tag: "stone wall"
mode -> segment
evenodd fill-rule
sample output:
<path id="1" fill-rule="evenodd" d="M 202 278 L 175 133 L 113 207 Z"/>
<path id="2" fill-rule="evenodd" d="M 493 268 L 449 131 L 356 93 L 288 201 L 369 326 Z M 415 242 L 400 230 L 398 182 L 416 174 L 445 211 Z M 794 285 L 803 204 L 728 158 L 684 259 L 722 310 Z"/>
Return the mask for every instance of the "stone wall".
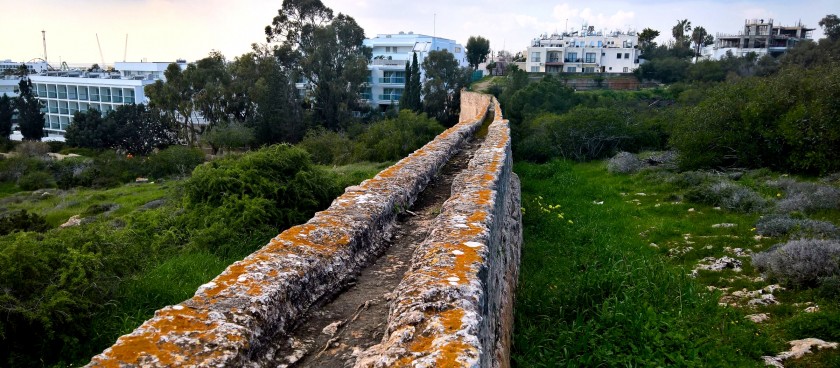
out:
<path id="1" fill-rule="evenodd" d="M 192 298 L 174 306 L 165 307 L 131 333 L 120 337 L 114 345 L 92 359 L 88 367 L 248 366 L 252 359 L 260 354 L 269 339 L 292 328 L 299 317 L 318 300 L 339 292 L 359 270 L 381 253 L 398 208 L 408 208 L 431 179 L 460 147 L 482 124 L 491 99 L 487 96 L 463 92 L 461 122 L 406 158 L 358 186 L 348 188 L 327 210 L 318 213 L 305 224 L 293 227 L 274 238 L 263 248 L 229 267 L 213 280 L 201 286 Z M 474 218 L 448 217 L 455 229 L 472 228 L 473 223 L 485 224 L 490 227 L 472 230 L 475 234 L 463 251 L 466 256 L 459 259 L 457 273 L 464 292 L 471 291 L 476 303 L 510 308 L 510 293 L 503 293 L 515 278 L 516 274 L 488 275 L 496 267 L 487 262 L 497 256 L 490 246 L 504 243 L 503 226 L 513 226 L 496 220 L 504 217 L 501 195 L 516 191 L 518 201 L 518 187 L 504 187 L 510 182 L 517 185 L 509 170 L 510 152 L 508 135 L 489 141 L 493 147 L 476 162 L 475 174 L 460 180 L 460 188 L 476 195 Z M 452 326 L 458 319 L 476 318 L 463 327 L 471 333 L 488 328 L 475 308 L 465 306 L 461 309 L 451 309 L 444 319 Z M 484 360 L 490 359 L 458 345 L 446 345 L 459 356 L 474 356 Z M 450 203 L 449 208 L 469 205 L 459 201 Z M 495 341 L 505 334 L 494 332 L 491 336 Z M 505 345 L 507 336 L 497 342 Z M 470 348 L 484 345 L 470 343 Z M 501 307 L 502 314 L 511 312 Z M 512 262 L 512 255 L 503 259 Z"/>
<path id="2" fill-rule="evenodd" d="M 385 335 L 381 344 L 374 346 L 361 354 L 356 367 L 384 367 L 401 366 L 424 367 L 508 367 L 513 319 L 513 296 L 518 274 L 521 241 L 520 191 L 518 178 L 512 171 L 511 145 L 508 122 L 502 118 L 498 103 L 494 101 L 496 115 L 484 143 L 471 161 L 468 168 L 454 180 L 451 197 L 444 204 L 441 214 L 436 218 L 430 234 L 415 252 L 411 267 L 395 291 Z"/>

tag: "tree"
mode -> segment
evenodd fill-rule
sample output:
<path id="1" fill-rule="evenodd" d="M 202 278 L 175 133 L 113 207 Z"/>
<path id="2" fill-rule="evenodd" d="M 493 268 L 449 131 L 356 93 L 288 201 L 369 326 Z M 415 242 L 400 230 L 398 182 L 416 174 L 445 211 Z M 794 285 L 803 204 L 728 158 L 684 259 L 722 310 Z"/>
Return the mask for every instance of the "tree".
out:
<path id="1" fill-rule="evenodd" d="M 65 138 L 66 144 L 70 146 L 97 149 L 97 150 L 115 148 L 117 140 L 117 128 L 112 124 L 113 120 L 103 118 L 100 111 L 92 109 L 84 112 L 79 111 L 75 113 L 72 122 L 66 129 Z"/>
<path id="2" fill-rule="evenodd" d="M 474 69 L 478 69 L 479 64 L 485 62 L 490 52 L 490 41 L 480 36 L 470 36 L 466 46 L 466 54 L 469 65 Z"/>
<path id="3" fill-rule="evenodd" d="M 158 108 L 148 108 L 142 104 L 119 105 L 114 112 L 108 115 L 106 119 L 112 121 L 117 130 L 117 138 L 116 147 L 133 155 L 149 155 L 156 148 L 164 148 L 177 142 L 176 135 L 171 126 L 170 121 Z"/>
<path id="4" fill-rule="evenodd" d="M 708 34 L 704 27 L 700 26 L 694 28 L 691 35 L 691 42 L 694 44 L 695 56 L 699 56 L 701 47 L 705 45 L 706 38 Z"/>
<path id="5" fill-rule="evenodd" d="M 34 94 L 32 84 L 30 78 L 23 78 L 19 83 L 19 95 L 15 101 L 15 107 L 18 111 L 18 124 L 24 140 L 40 141 L 45 134 L 44 129 L 45 120 L 43 111 L 41 113 L 42 104 Z"/>
<path id="6" fill-rule="evenodd" d="M 447 127 L 457 123 L 460 105 L 460 89 L 467 84 L 469 76 L 468 70 L 460 67 L 454 55 L 445 50 L 439 51 L 430 51 L 423 63 L 423 68 L 426 73 L 426 80 L 423 90 L 424 99 L 423 104 L 424 111 L 430 116 L 435 118 Z"/>
<path id="7" fill-rule="evenodd" d="M 400 108 L 418 112 L 422 110 L 422 105 L 421 96 L 422 86 L 420 70 L 416 53 L 414 53 L 411 64 L 407 63 L 405 88 L 400 100 Z"/>
<path id="8" fill-rule="evenodd" d="M 313 93 L 314 105 L 312 115 L 318 122 L 326 127 L 334 130 L 343 125 L 351 118 L 351 110 L 359 107 L 359 89 L 368 77 L 367 63 L 371 56 L 371 50 L 363 45 L 364 31 L 352 17 L 342 14 L 334 17 L 331 9 L 327 7 L 319 0 L 284 0 L 281 8 L 265 31 L 268 42 L 279 42 L 273 49 L 275 55 L 293 80 L 304 79 L 311 87 Z"/>
<path id="9" fill-rule="evenodd" d="M 672 34 L 675 39 L 675 45 L 678 47 L 686 47 L 688 44 L 688 39 L 687 35 L 692 29 L 690 20 L 684 19 L 682 20 L 678 20 L 676 25 L 672 29 Z"/>
<path id="10" fill-rule="evenodd" d="M 166 82 L 159 80 L 153 84 L 146 86 L 145 91 L 150 100 L 150 106 L 158 108 L 166 113 L 166 117 L 177 124 L 180 138 L 184 140 L 188 145 L 193 146 L 197 142 L 196 137 L 195 113 L 197 109 L 195 99 L 196 92 L 187 77 L 178 64 L 172 62 L 164 72 Z"/>
<path id="11" fill-rule="evenodd" d="M 829 40 L 834 41 L 840 40 L 840 19 L 837 15 L 833 14 L 828 14 L 817 23 L 823 28 L 825 34 Z"/>
<path id="12" fill-rule="evenodd" d="M 656 43 L 653 40 L 660 35 L 660 31 L 649 28 L 645 28 L 639 35 L 638 37 L 641 49 L 645 49 L 649 47 L 655 47 Z"/>
<path id="13" fill-rule="evenodd" d="M 4 93 L 0 98 L 0 140 L 7 140 L 12 132 L 12 119 L 14 112 L 12 104 L 12 100 Z"/>

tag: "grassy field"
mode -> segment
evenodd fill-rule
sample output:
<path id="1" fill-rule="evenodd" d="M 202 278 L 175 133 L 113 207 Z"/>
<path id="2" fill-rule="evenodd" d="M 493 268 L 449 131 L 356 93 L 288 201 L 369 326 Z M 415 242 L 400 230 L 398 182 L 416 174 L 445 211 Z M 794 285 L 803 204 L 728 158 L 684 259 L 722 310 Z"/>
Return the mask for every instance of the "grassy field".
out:
<path id="1" fill-rule="evenodd" d="M 523 182 L 524 240 L 521 276 L 517 297 L 513 363 L 519 367 L 564 366 L 764 366 L 761 356 L 771 356 L 788 349 L 786 341 L 814 337 L 836 342 L 840 326 L 837 297 L 821 298 L 815 289 L 785 289 L 773 292 L 780 304 L 753 307 L 731 295 L 737 290 L 758 290 L 771 284 L 752 269 L 749 253 L 763 251 L 782 240 L 755 236 L 755 224 L 761 213 L 732 211 L 709 204 L 692 203 L 684 198 L 692 189 L 668 180 L 669 173 L 651 171 L 633 175 L 609 175 L 604 162 L 578 164 L 558 160 L 544 165 L 518 163 L 515 168 Z M 702 260 L 726 255 L 741 261 L 741 270 L 692 271 Z M 800 361 L 785 361 L 785 366 L 839 366 L 837 350 L 812 355 Z M 767 200 L 785 195 L 763 185 L 769 173 L 761 172 L 740 178 L 741 185 L 754 185 Z M 744 318 L 754 313 L 769 313 L 772 319 L 759 325 Z M 836 220 L 837 211 L 821 211 L 813 216 Z M 808 305 L 820 305 L 818 313 L 802 312 Z"/>

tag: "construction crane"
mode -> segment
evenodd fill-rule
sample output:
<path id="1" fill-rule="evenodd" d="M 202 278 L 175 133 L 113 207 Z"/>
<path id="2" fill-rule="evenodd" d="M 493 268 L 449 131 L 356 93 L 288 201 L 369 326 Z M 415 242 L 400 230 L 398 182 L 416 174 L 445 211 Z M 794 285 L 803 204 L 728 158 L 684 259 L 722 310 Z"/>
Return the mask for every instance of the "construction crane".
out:
<path id="1" fill-rule="evenodd" d="M 124 55 L 123 62 L 126 62 L 127 54 L 128 36 L 128 34 L 126 34 L 125 42 Z"/>
<path id="2" fill-rule="evenodd" d="M 101 60 L 100 69 L 105 70 L 105 63 L 103 54 L 101 48 L 101 44 L 97 33 L 96 35 L 97 43 L 99 50 Z"/>
<path id="3" fill-rule="evenodd" d="M 42 30 L 43 45 L 44 53 L 44 60 L 46 63 L 48 59 L 47 54 L 47 50 L 45 34 L 45 30 Z"/>

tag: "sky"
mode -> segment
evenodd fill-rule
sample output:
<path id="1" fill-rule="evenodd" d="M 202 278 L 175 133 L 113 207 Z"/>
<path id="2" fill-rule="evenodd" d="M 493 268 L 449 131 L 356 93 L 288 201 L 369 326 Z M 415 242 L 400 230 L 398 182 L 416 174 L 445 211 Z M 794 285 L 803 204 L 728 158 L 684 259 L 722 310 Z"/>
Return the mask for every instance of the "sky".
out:
<path id="1" fill-rule="evenodd" d="M 281 0 L 128 0 L 0 0 L 0 25 L 4 34 L 0 39 L 0 60 L 26 61 L 44 56 L 41 30 L 46 31 L 47 53 L 49 63 L 56 67 L 63 61 L 76 65 L 120 61 L 173 61 L 179 58 L 194 61 L 206 56 L 212 50 L 220 51 L 230 59 L 249 51 L 252 43 L 265 43 L 264 30 L 282 4 Z M 742 30 L 745 19 L 774 19 L 777 25 L 794 25 L 800 22 L 815 29 L 814 39 L 824 37 L 817 22 L 828 14 L 840 14 L 840 1 L 836 0 L 749 0 L 664 1 L 659 0 L 607 1 L 553 1 L 533 0 L 526 3 L 512 0 L 425 0 L 421 1 L 383 0 L 322 0 L 327 7 L 354 17 L 369 37 L 385 33 L 412 32 L 454 39 L 464 45 L 470 36 L 482 36 L 490 40 L 492 50 L 522 51 L 539 34 L 576 30 L 585 24 L 607 31 L 651 28 L 660 31 L 659 43 L 671 40 L 671 28 L 679 19 L 688 19 L 694 27 L 703 26 L 709 34 L 723 33 L 736 34 Z M 97 44 L 98 33 L 102 56 Z"/>

